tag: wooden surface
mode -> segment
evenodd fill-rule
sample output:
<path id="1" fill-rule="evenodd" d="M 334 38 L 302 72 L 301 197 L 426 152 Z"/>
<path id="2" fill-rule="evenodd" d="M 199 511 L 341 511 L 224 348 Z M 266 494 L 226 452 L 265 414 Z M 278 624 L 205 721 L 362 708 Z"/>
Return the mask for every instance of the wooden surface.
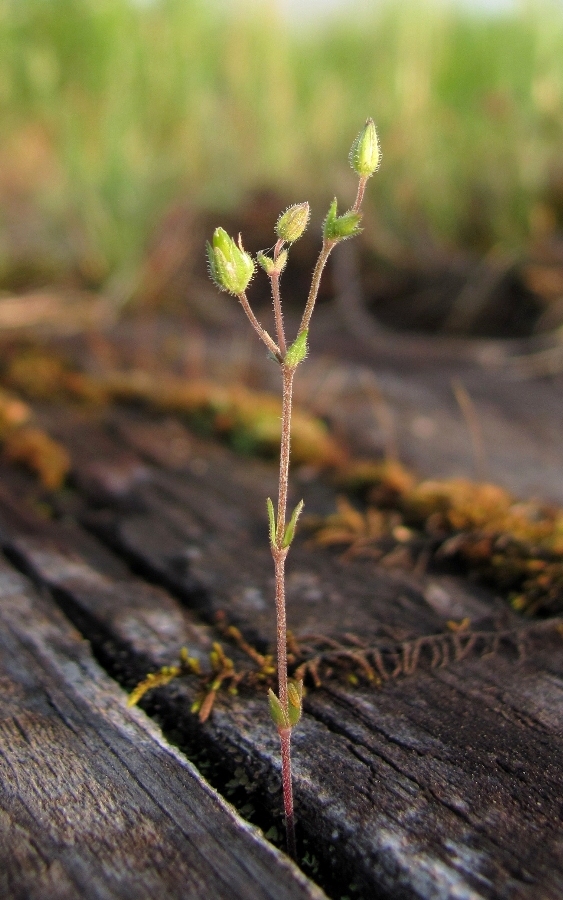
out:
<path id="1" fill-rule="evenodd" d="M 94 661 L 86 643 L 48 599 L 39 597 L 27 580 L 0 559 L 0 896 L 4 898 L 183 898 L 310 898 L 323 896 L 206 784 L 194 767 L 162 739 L 157 729 L 140 713 L 126 709 L 125 696 Z"/>
<path id="2" fill-rule="evenodd" d="M 350 631 L 374 644 L 392 637 L 399 654 L 406 639 L 444 632 L 447 619 L 470 616 L 473 626 L 488 631 L 516 629 L 518 637 L 502 644 L 492 657 L 478 653 L 431 670 L 428 658 L 412 676 L 387 681 L 382 687 L 346 687 L 334 680 L 307 695 L 305 716 L 294 738 L 295 782 L 299 837 L 316 856 L 326 884 L 336 884 L 334 896 L 409 898 L 563 898 L 563 842 L 561 829 L 563 785 L 563 641 L 555 626 L 528 627 L 501 601 L 462 579 L 434 575 L 417 578 L 382 568 L 367 560 L 344 564 L 327 551 L 312 549 L 300 538 L 292 552 L 288 574 L 288 618 L 297 636 L 314 628 L 335 639 Z M 137 414 L 113 411 L 108 418 L 44 409 L 50 432 L 64 441 L 73 456 L 75 491 L 60 499 L 59 521 L 42 522 L 22 507 L 23 481 L 6 470 L 0 500 L 1 543 L 12 561 L 51 594 L 92 646 L 96 655 L 113 677 L 130 686 L 152 669 L 175 661 L 183 644 L 204 661 L 216 634 L 211 623 L 220 610 L 262 649 L 273 636 L 271 561 L 266 543 L 264 497 L 273 493 L 275 470 L 185 435 L 186 458 L 175 456 L 165 423 Z M 147 708 L 176 740 L 190 745 L 246 785 L 251 800 L 275 817 L 280 804 L 278 743 L 261 693 L 219 698 L 209 721 L 202 726 L 189 709 L 199 686 L 187 678 L 149 695 Z M 334 499 L 326 484 L 301 484 L 309 510 L 329 508 Z"/>

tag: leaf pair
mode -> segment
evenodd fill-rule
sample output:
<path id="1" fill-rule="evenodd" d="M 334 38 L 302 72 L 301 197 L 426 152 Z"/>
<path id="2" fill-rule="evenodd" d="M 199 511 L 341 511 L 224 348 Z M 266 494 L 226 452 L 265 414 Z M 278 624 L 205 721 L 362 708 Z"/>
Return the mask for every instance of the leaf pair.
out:
<path id="1" fill-rule="evenodd" d="M 269 690 L 269 707 L 271 716 L 278 729 L 291 729 L 298 723 L 301 717 L 302 710 L 303 680 L 296 682 L 289 682 L 287 687 L 288 699 L 287 709 L 284 709 L 279 699 L 271 688 Z"/>
<path id="2" fill-rule="evenodd" d="M 285 549 L 289 547 L 293 540 L 298 519 L 304 506 L 304 501 L 302 500 L 297 504 L 285 529 L 283 539 L 280 548 L 277 543 L 277 534 L 274 505 L 271 498 L 267 498 L 267 507 L 269 522 L 269 526 L 270 542 L 273 547 L 278 549 Z"/>

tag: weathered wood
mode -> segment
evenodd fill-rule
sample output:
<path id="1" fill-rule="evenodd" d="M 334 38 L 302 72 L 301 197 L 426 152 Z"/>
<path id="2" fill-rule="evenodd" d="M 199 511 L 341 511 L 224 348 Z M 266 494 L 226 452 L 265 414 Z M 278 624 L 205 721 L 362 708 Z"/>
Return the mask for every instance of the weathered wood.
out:
<path id="1" fill-rule="evenodd" d="M 38 596 L 22 576 L 0 559 L 0 897 L 45 900 L 80 898 L 245 898 L 319 898 L 323 895 L 250 827 L 207 785 L 194 767 L 162 739 L 160 733 L 140 712 L 127 710 L 124 696 L 93 660 L 86 644 L 51 604 Z M 92 582 L 99 588 L 102 580 L 92 571 Z"/>
<path id="2" fill-rule="evenodd" d="M 385 685 L 384 689 L 346 689 L 333 683 L 307 697 L 307 714 L 295 735 L 295 784 L 301 829 L 341 871 L 350 873 L 367 896 L 435 898 L 447 896 L 501 898 L 563 897 L 563 849 L 560 838 L 561 795 L 563 787 L 562 717 L 559 705 L 563 684 L 563 648 L 559 632 L 551 631 L 529 640 L 527 661 L 517 662 L 510 648 L 489 659 L 471 659 Z M 269 476 L 260 466 L 238 461 L 220 448 L 210 448 L 207 472 L 200 466 L 174 474 L 146 464 L 142 478 L 132 478 L 111 494 L 117 445 L 97 426 L 75 423 L 66 437 L 73 447 L 76 480 L 86 501 L 89 494 L 100 506 L 99 482 L 106 485 L 102 510 L 76 510 L 129 559 L 208 616 L 221 607 L 266 643 L 272 634 L 267 607 L 271 588 L 270 559 L 259 547 L 264 529 L 259 500 Z M 456 580 L 421 582 L 358 561 L 344 567 L 328 553 L 297 546 L 293 554 L 293 570 L 304 574 L 290 599 L 289 619 L 298 632 L 312 625 L 334 636 L 352 628 L 370 639 L 382 624 L 408 636 L 438 631 L 448 617 L 466 614 L 490 627 L 500 612 L 493 600 Z M 129 667 L 131 675 L 174 659 L 180 641 L 204 651 L 201 635 L 178 630 L 190 617 L 160 592 L 144 586 L 139 607 L 136 591 L 105 575 L 103 585 L 90 565 L 75 556 L 68 566 L 73 539 L 59 534 L 57 548 L 37 532 L 34 538 L 24 537 L 7 507 L 4 544 L 45 586 L 52 589 L 110 665 Z M 241 764 L 266 805 L 277 803 L 278 746 L 262 697 L 219 700 L 211 720 L 202 727 L 188 711 L 196 689 L 189 684 L 175 684 L 158 693 L 159 718 L 178 734 L 195 735 L 233 768 Z M 191 580 L 187 588 L 169 565 L 188 546 L 183 565 Z M 147 628 L 151 599 L 158 608 L 158 627 Z M 241 563 L 241 540 L 249 557 Z M 505 612 L 508 624 L 518 620 Z"/>
<path id="3" fill-rule="evenodd" d="M 143 470 L 143 478 L 134 477 L 111 496 L 110 486 L 118 481 L 113 473 L 122 467 L 123 439 L 139 450 L 138 421 L 122 414 L 118 419 L 120 442 L 114 440 L 96 424 L 55 423 L 55 430 L 73 452 L 75 477 L 88 503 L 76 512 L 84 523 L 144 575 L 173 591 L 185 604 L 203 614 L 211 622 L 219 610 L 261 644 L 273 640 L 275 624 L 271 606 L 274 587 L 272 558 L 267 543 L 267 524 L 264 497 L 274 493 L 274 467 L 235 456 L 223 447 L 193 440 L 194 457 L 205 466 L 187 466 L 178 472 L 147 465 L 127 451 L 130 471 Z M 519 620 L 505 604 L 459 579 L 415 579 L 396 570 L 388 571 L 366 560 L 343 566 L 331 553 L 312 551 L 302 540 L 294 544 L 288 566 L 287 599 L 289 620 L 295 630 L 337 634 L 352 630 L 368 639 L 379 632 L 381 622 L 404 638 L 441 630 L 447 619 L 469 616 L 474 623 L 490 623 L 493 617 L 515 625 Z M 308 512 L 333 509 L 335 496 L 326 487 L 319 497 L 318 485 L 301 484 Z M 145 421 L 144 433 L 157 442 L 159 422 Z M 443 605 L 438 614 L 432 594 L 441 593 Z M 299 498 L 294 488 L 293 503 Z"/>

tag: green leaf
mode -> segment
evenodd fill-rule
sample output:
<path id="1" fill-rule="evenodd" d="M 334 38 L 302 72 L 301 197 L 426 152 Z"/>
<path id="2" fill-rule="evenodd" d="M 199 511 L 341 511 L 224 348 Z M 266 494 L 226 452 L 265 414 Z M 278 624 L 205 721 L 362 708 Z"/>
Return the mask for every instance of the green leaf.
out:
<path id="1" fill-rule="evenodd" d="M 332 239 L 331 234 L 332 236 L 335 221 L 337 217 L 337 200 L 335 197 L 330 206 L 323 225 L 323 235 L 326 240 Z"/>
<path id="2" fill-rule="evenodd" d="M 276 546 L 276 531 L 275 512 L 273 504 L 271 498 L 267 498 L 267 507 L 269 522 L 269 532 L 271 545 L 274 547 Z"/>
<path id="3" fill-rule="evenodd" d="M 327 214 L 323 228 L 323 233 L 325 241 L 337 242 L 355 236 L 360 233 L 359 223 L 361 220 L 361 214 L 352 210 L 345 213 L 341 216 L 337 216 L 337 202 L 335 198 L 332 203 Z"/>
<path id="4" fill-rule="evenodd" d="M 302 499 L 297 505 L 294 510 L 290 520 L 286 527 L 282 544 L 283 549 L 290 546 L 293 540 L 298 519 L 304 506 L 304 502 Z"/>
<path id="5" fill-rule="evenodd" d="M 296 367 L 306 357 L 308 350 L 307 344 L 308 330 L 306 329 L 299 334 L 294 342 L 287 350 L 284 361 L 286 365 L 292 368 Z"/>
<path id="6" fill-rule="evenodd" d="M 290 726 L 293 727 L 298 723 L 301 717 L 302 709 L 303 681 L 301 681 L 288 683 L 288 717 Z"/>
<path id="7" fill-rule="evenodd" d="M 268 692 L 270 714 L 276 726 L 283 729 L 290 727 L 289 719 L 280 702 L 280 701 L 271 688 Z"/>
<path id="8" fill-rule="evenodd" d="M 258 252 L 257 257 L 257 261 L 259 264 L 269 276 L 276 275 L 280 275 L 283 271 L 287 262 L 288 254 L 287 249 L 280 252 L 275 260 L 268 256 L 262 252 Z"/>

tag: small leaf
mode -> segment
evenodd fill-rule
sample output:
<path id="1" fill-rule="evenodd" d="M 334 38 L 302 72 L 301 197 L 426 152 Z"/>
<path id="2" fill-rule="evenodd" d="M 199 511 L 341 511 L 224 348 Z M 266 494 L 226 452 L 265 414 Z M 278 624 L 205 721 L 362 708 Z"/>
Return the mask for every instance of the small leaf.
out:
<path id="1" fill-rule="evenodd" d="M 271 688 L 268 692 L 269 700 L 269 706 L 270 714 L 275 724 L 279 728 L 290 728 L 288 717 L 281 704 L 279 699 Z"/>
<path id="2" fill-rule="evenodd" d="M 335 197 L 329 208 L 327 215 L 323 224 L 323 235 L 325 239 L 331 239 L 330 235 L 332 234 L 333 226 L 335 221 L 337 217 L 337 200 Z"/>
<path id="3" fill-rule="evenodd" d="M 298 519 L 304 506 L 304 502 L 302 499 L 297 505 L 294 510 L 290 520 L 286 527 L 282 544 L 283 549 L 290 546 L 293 540 Z"/>
<path id="4" fill-rule="evenodd" d="M 323 236 L 326 241 L 337 242 L 355 236 L 360 233 L 359 223 L 361 220 L 361 214 L 352 210 L 349 211 L 340 216 L 337 215 L 337 202 L 335 198 L 330 207 L 325 220 L 323 228 Z"/>
<path id="5" fill-rule="evenodd" d="M 300 721 L 302 710 L 303 680 L 296 682 L 290 682 L 288 685 L 288 715 L 290 726 L 293 727 Z"/>
<path id="6" fill-rule="evenodd" d="M 257 257 L 257 261 L 259 264 L 269 276 L 280 275 L 283 271 L 286 265 L 288 257 L 288 250 L 282 250 L 278 255 L 275 260 L 270 257 L 266 254 L 262 252 L 258 252 Z"/>
<path id="7" fill-rule="evenodd" d="M 301 332 L 291 346 L 287 350 L 284 361 L 286 365 L 292 368 L 296 367 L 306 357 L 308 349 L 307 344 L 308 330 L 306 329 Z"/>
<path id="8" fill-rule="evenodd" d="M 277 546 L 276 545 L 276 533 L 275 512 L 272 500 L 269 498 L 267 498 L 267 506 L 269 522 L 269 526 L 270 542 L 273 547 Z"/>
<path id="9" fill-rule="evenodd" d="M 288 250 L 286 249 L 280 252 L 276 258 L 275 263 L 276 270 L 280 275 L 285 268 L 288 258 Z"/>

